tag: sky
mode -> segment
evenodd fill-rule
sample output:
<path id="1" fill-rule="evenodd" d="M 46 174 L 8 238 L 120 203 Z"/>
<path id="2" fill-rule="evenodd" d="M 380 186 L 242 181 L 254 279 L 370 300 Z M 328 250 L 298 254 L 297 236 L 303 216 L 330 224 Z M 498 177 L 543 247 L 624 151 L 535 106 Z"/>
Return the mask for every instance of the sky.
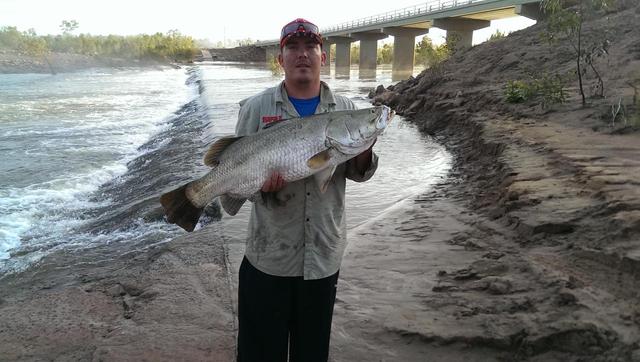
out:
<path id="1" fill-rule="evenodd" d="M 94 35 L 116 34 L 120 35 L 149 34 L 177 29 L 183 34 L 199 39 L 208 39 L 213 42 L 236 39 L 269 40 L 278 38 L 281 27 L 295 18 L 302 17 L 316 23 L 321 29 L 360 18 L 426 3 L 414 0 L 370 1 L 327 0 L 311 2 L 272 1 L 268 0 L 255 1 L 233 0 L 191 0 L 185 1 L 137 0 L 0 0 L 0 26 L 15 26 L 22 31 L 32 28 L 40 35 L 61 33 L 59 26 L 63 20 L 75 20 L 80 24 L 76 33 L 88 33 Z M 498 29 L 508 32 L 534 24 L 530 19 L 516 17 L 492 22 L 492 27 L 474 32 L 474 44 L 487 38 Z M 438 29 L 432 29 L 429 35 L 436 43 L 440 43 L 445 33 Z"/>

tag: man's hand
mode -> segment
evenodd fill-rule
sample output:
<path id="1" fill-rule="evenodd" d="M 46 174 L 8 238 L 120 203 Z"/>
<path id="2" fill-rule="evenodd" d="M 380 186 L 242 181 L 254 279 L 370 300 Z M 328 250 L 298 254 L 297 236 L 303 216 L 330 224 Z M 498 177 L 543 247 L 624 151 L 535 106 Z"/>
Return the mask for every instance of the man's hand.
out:
<path id="1" fill-rule="evenodd" d="M 286 186 L 286 182 L 280 174 L 276 172 L 272 174 L 270 178 L 265 182 L 261 189 L 261 191 L 266 192 L 275 192 L 279 191 Z"/>
<path id="2" fill-rule="evenodd" d="M 356 169 L 360 174 L 364 174 L 364 173 L 370 166 L 372 154 L 372 149 L 376 142 L 377 142 L 377 138 L 376 138 L 371 146 L 366 150 L 355 157 L 354 160 L 355 165 Z"/>

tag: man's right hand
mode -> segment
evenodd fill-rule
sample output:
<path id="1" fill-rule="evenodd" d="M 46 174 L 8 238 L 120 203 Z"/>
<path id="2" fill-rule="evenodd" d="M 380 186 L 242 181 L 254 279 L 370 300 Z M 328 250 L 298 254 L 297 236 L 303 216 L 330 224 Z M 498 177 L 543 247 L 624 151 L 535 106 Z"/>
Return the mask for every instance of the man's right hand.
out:
<path id="1" fill-rule="evenodd" d="M 279 191 L 285 187 L 286 183 L 283 177 L 278 173 L 273 173 L 269 179 L 264 183 L 261 189 L 261 191 L 266 192 L 275 192 Z"/>

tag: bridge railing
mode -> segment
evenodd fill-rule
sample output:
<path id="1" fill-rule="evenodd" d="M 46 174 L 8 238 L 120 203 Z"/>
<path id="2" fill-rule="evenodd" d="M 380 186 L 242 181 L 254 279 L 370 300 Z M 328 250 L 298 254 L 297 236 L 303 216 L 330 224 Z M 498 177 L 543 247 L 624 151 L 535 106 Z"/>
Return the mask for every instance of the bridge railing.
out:
<path id="1" fill-rule="evenodd" d="M 399 9 L 388 12 L 370 16 L 339 24 L 326 28 L 321 29 L 321 33 L 325 34 L 332 32 L 348 30 L 370 25 L 393 21 L 443 10 L 462 6 L 487 0 L 433 0 L 425 3 Z"/>
<path id="2" fill-rule="evenodd" d="M 321 32 L 324 36 L 329 33 L 350 30 L 370 25 L 379 24 L 426 14 L 480 2 L 488 0 L 432 0 L 425 3 L 394 10 L 388 12 L 361 18 L 351 21 L 342 23 L 326 28 L 321 28 Z M 255 44 L 259 46 L 277 43 L 277 39 L 272 40 L 258 41 Z"/>

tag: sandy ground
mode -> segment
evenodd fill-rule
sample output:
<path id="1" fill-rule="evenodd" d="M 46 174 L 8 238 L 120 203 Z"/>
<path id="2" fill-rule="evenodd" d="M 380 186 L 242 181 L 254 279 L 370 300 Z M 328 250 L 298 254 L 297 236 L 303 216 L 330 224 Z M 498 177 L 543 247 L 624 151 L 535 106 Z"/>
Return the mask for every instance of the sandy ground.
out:
<path id="1" fill-rule="evenodd" d="M 640 310 L 638 304 L 639 264 L 637 236 L 638 219 L 622 213 L 632 219 L 615 226 L 616 217 L 607 216 L 599 220 L 579 215 L 585 210 L 611 207 L 638 194 L 637 183 L 615 182 L 611 195 L 600 187 L 595 193 L 606 192 L 606 202 L 595 196 L 587 179 L 600 179 L 613 167 L 616 180 L 630 180 L 639 171 L 637 161 L 625 155 L 640 155 L 637 135 L 625 137 L 611 150 L 598 146 L 595 138 L 586 148 L 583 135 L 573 134 L 564 129 L 560 132 L 547 125 L 541 129 L 501 121 L 484 125 L 484 141 L 497 140 L 490 133 L 498 134 L 504 143 L 486 143 L 481 149 L 488 152 L 498 144 L 504 145 L 500 158 L 512 179 L 499 193 L 518 203 L 510 213 L 492 203 L 492 213 L 471 203 L 468 194 L 475 191 L 477 197 L 484 190 L 470 187 L 475 181 L 462 179 L 472 170 L 474 177 L 482 175 L 490 165 L 470 162 L 459 170 L 461 178 L 454 177 L 427 194 L 405 202 L 349 234 L 352 241 L 343 265 L 334 326 L 333 355 L 334 361 L 406 361 L 605 360 L 624 361 L 639 360 Z M 605 228 L 636 236 L 612 248 L 592 248 L 597 239 L 616 237 L 606 234 Z M 576 170 L 593 159 L 604 160 L 606 152 L 610 154 L 593 175 L 575 171 L 576 181 L 566 175 L 566 169 Z M 564 135 L 557 145 L 550 133 Z M 569 153 L 563 163 L 557 162 L 565 150 Z M 624 147 L 624 139 L 631 143 Z"/>
<path id="2" fill-rule="evenodd" d="M 611 16 L 618 35 L 611 50 L 611 69 L 606 78 L 610 95 L 581 108 L 573 90 L 567 103 L 542 110 L 537 104 L 505 105 L 502 92 L 505 80 L 516 79 L 524 67 L 570 68 L 571 59 L 558 55 L 539 40 L 536 27 L 452 57 L 444 70 L 411 79 L 378 96 L 375 101 L 391 104 L 443 144 L 456 156 L 450 177 L 426 193 L 407 200 L 348 233 L 350 242 L 341 272 L 333 326 L 331 361 L 640 361 L 640 134 L 635 125 L 610 124 L 604 115 L 618 95 L 628 102 L 630 89 L 625 82 L 640 63 L 640 36 L 636 27 L 639 10 L 633 9 Z M 142 251 L 131 245 L 107 245 L 80 253 L 57 252 L 26 272 L 0 279 L 0 360 L 78 360 L 229 361 L 234 359 L 236 274 L 243 246 L 221 240 L 215 223 L 195 233 Z"/>

